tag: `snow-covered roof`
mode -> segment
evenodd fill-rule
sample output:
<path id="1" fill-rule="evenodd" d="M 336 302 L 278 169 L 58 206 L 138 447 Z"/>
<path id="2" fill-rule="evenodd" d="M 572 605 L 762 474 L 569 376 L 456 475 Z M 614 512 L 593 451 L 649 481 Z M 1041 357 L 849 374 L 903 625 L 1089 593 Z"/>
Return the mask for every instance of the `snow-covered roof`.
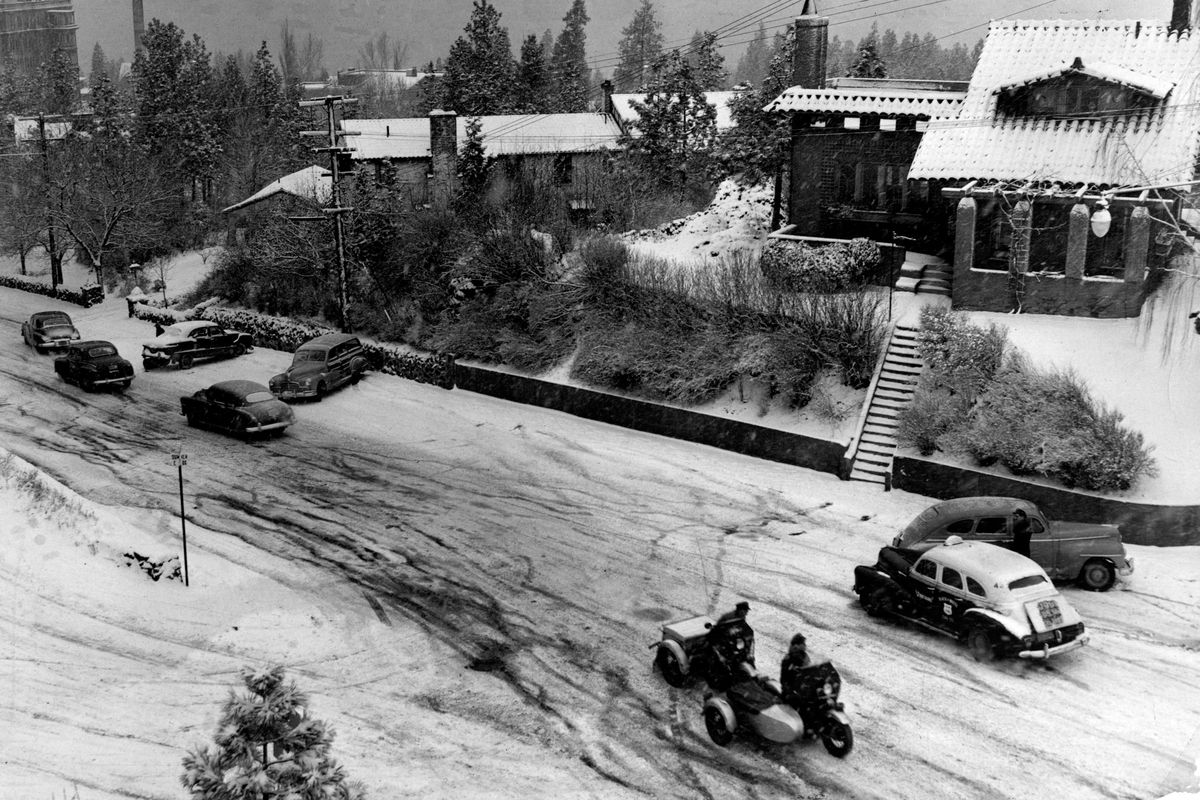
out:
<path id="1" fill-rule="evenodd" d="M 13 120 L 14 132 L 14 138 L 17 143 L 40 141 L 41 135 L 39 128 L 39 122 L 37 117 L 17 117 Z M 46 121 L 45 126 L 45 135 L 48 140 L 62 139 L 71 129 L 71 123 L 67 121 Z"/>
<path id="2" fill-rule="evenodd" d="M 930 122 L 908 175 L 918 179 L 1085 183 L 1098 187 L 1170 183 L 1191 180 L 1200 150 L 1200 34 L 1171 31 L 1166 23 L 1142 21 L 1001 20 L 990 23 L 984 46 L 957 119 Z M 1152 106 L 1119 113 L 1081 115 L 1054 119 L 996 114 L 1000 93 L 1005 89 L 1063 74 L 1064 60 L 1073 66 L 1077 61 L 1089 75 L 1129 86 L 1161 100 Z"/>
<path id="3" fill-rule="evenodd" d="M 1123 67 L 1099 61 L 1089 61 L 1086 65 L 1081 57 L 1076 57 L 1072 62 L 1065 61 L 1055 68 L 994 89 L 994 93 L 1004 92 L 1067 75 L 1076 74 L 1092 77 L 1111 83 L 1127 86 L 1159 99 L 1164 99 L 1175 85 L 1175 81 L 1154 77 Z"/>
<path id="4" fill-rule="evenodd" d="M 964 91 L 953 91 L 879 86 L 812 89 L 793 85 L 765 107 L 766 111 L 793 112 L 797 111 L 854 114 L 875 114 L 885 116 L 908 116 L 928 119 L 953 117 L 957 115 L 966 95 Z"/>
<path id="5" fill-rule="evenodd" d="M 730 104 L 732 100 L 738 93 L 734 91 L 709 91 L 703 93 L 706 102 L 713 106 L 716 112 L 715 126 L 718 131 L 728 129 L 734 125 Z M 623 93 L 611 95 L 613 110 L 617 117 L 628 125 L 639 120 L 639 115 L 633 106 L 634 102 L 642 104 L 646 103 L 647 93 Z M 631 129 L 631 134 L 636 135 L 636 131 Z"/>
<path id="6" fill-rule="evenodd" d="M 310 166 L 275 180 L 247 198 L 224 209 L 226 213 L 249 206 L 279 194 L 287 194 L 322 205 L 329 204 L 332 193 L 332 178 L 328 169 L 318 166 Z"/>
<path id="7" fill-rule="evenodd" d="M 616 149 L 621 132 L 616 122 L 604 113 L 560 113 L 559 114 L 499 115 L 478 117 L 484 150 L 488 157 L 517 155 L 595 152 Z M 342 123 L 344 145 L 355 149 L 350 156 L 357 161 L 416 159 L 430 158 L 430 120 L 424 117 L 391 119 L 345 119 Z M 457 120 L 457 142 L 460 149 L 466 141 L 469 117 L 459 116 Z"/>

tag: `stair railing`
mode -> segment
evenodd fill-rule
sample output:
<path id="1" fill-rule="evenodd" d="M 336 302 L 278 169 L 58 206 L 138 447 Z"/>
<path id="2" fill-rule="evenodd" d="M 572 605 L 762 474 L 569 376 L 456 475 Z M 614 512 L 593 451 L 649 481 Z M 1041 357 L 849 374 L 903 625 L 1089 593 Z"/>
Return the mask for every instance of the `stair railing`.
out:
<path id="1" fill-rule="evenodd" d="M 891 321 L 887 327 L 885 337 L 885 344 L 878 357 L 872 377 L 867 389 L 864 402 L 857 421 L 854 431 L 847 444 L 843 456 L 838 476 L 843 480 L 849 480 L 861 439 L 862 434 L 871 405 L 880 380 L 884 364 L 891 349 L 896 325 L 896 321 Z"/>

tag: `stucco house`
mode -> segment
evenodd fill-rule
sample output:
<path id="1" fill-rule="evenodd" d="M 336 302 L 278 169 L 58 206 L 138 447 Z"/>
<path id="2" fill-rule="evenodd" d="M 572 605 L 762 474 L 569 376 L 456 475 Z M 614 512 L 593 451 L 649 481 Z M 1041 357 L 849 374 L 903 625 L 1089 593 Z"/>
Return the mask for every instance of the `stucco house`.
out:
<path id="1" fill-rule="evenodd" d="M 953 303 L 956 308 L 1116 317 L 1137 316 L 1176 240 L 1183 195 L 1197 183 L 1197 159 L 1200 154 L 1200 36 L 1193 30 L 1191 0 L 1175 0 L 1171 21 L 1049 20 L 1000 20 L 990 23 L 979 62 L 956 118 L 932 121 L 919 145 L 909 173 L 910 180 L 939 183 L 942 197 L 956 204 L 951 219 L 953 238 Z"/>
<path id="2" fill-rule="evenodd" d="M 618 149 L 621 130 L 611 115 L 602 113 L 560 113 L 552 114 L 496 115 L 478 117 L 485 156 L 495 159 L 489 191 L 497 198 L 533 177 L 556 184 L 571 207 L 580 213 L 590 207 L 601 171 L 606 167 L 608 154 Z M 444 203 L 455 193 L 457 155 L 467 140 L 468 119 L 450 111 L 434 110 L 425 118 L 377 119 L 343 119 L 340 137 L 344 146 L 351 148 L 347 167 L 373 169 L 381 177 L 386 164 L 394 172 L 396 184 L 406 190 L 414 206 Z"/>

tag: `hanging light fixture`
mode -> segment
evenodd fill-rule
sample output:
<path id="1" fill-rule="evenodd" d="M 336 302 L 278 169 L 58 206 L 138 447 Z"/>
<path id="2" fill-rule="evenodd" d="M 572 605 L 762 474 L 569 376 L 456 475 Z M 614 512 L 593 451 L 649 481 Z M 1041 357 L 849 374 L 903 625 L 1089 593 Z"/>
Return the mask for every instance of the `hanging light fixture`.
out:
<path id="1" fill-rule="evenodd" d="M 1110 230 L 1112 219 L 1112 215 L 1108 208 L 1109 202 L 1106 198 L 1102 198 L 1097 202 L 1096 207 L 1091 216 L 1090 223 L 1091 229 L 1094 235 L 1098 238 L 1103 238 Z"/>

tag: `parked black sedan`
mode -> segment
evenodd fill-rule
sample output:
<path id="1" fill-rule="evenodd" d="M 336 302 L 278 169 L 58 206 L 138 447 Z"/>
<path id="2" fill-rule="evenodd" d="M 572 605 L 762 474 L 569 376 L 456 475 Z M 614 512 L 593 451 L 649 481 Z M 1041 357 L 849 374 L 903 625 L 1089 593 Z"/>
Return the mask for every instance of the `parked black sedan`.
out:
<path id="1" fill-rule="evenodd" d="M 181 397 L 181 413 L 185 415 L 190 426 L 208 428 L 246 438 L 256 435 L 279 434 L 294 421 L 294 413 L 288 405 L 274 397 L 266 386 L 247 380 L 233 380 L 216 383 L 189 396 Z"/>
<path id="2" fill-rule="evenodd" d="M 132 382 L 134 371 L 132 363 L 120 356 L 115 346 L 108 341 L 88 340 L 72 344 L 65 354 L 54 361 L 55 372 L 66 382 L 78 385 L 87 392 L 103 387 L 128 388 Z"/>
<path id="3" fill-rule="evenodd" d="M 52 349 L 65 349 L 74 342 L 80 340 L 81 336 L 68 314 L 58 311 L 35 312 L 21 327 L 22 338 L 26 344 L 35 348 L 36 352 L 43 353 Z"/>

